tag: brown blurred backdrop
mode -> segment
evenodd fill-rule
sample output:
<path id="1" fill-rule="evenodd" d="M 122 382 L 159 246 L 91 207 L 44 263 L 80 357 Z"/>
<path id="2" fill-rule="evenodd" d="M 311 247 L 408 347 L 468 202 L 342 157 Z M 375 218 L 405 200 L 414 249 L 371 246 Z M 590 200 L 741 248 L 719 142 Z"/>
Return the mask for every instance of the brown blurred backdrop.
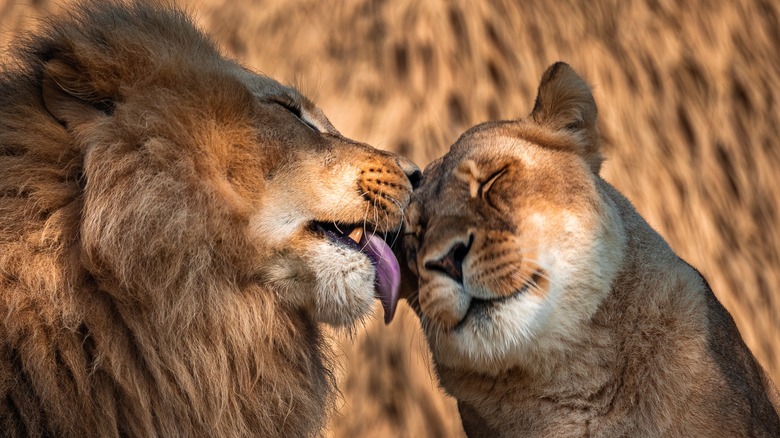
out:
<path id="1" fill-rule="evenodd" d="M 344 135 L 407 155 L 422 166 L 445 152 L 464 129 L 484 120 L 520 117 L 530 112 L 540 74 L 555 60 L 566 60 L 594 87 L 606 157 L 602 175 L 633 200 L 641 214 L 668 240 L 677 253 L 705 275 L 719 299 L 733 315 L 745 340 L 775 381 L 780 381 L 780 212 L 780 2 L 723 0 L 547 1 L 348 0 L 333 2 L 318 0 L 179 0 L 228 53 L 251 68 L 296 86 L 315 100 Z M 402 302 L 397 320 L 385 328 L 379 312 L 354 334 L 332 334 L 339 357 L 340 403 L 327 431 L 328 436 L 462 436 L 455 404 L 437 388 L 416 320 Z M 72 1 L 0 0 L 0 51 L 17 35 L 37 25 L 36 16 L 60 11 Z"/>

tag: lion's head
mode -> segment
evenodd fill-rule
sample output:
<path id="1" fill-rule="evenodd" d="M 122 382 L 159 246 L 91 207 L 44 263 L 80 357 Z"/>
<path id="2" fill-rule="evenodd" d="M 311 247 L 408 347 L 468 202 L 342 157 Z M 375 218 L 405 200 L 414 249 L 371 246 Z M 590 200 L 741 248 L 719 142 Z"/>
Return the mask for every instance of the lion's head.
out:
<path id="1" fill-rule="evenodd" d="M 211 43 L 191 27 L 178 23 L 170 30 L 170 22 L 150 14 L 144 34 L 92 27 L 75 42 L 71 35 L 51 40 L 36 53 L 42 65 L 42 103 L 47 112 L 62 125 L 61 134 L 84 155 L 78 178 L 83 182 L 84 205 L 80 231 L 87 266 L 119 297 L 163 290 L 176 281 L 193 281 L 206 268 L 207 275 L 261 283 L 290 305 L 308 310 L 315 320 L 345 326 L 370 311 L 375 283 L 386 304 L 387 318 L 393 311 L 392 283 L 397 270 L 381 237 L 394 231 L 399 225 L 412 188 L 409 178 L 417 170 L 406 160 L 343 137 L 314 104 L 295 90 L 219 56 Z M 164 39 L 170 43 L 164 48 L 155 47 L 149 39 Z"/>
<path id="2" fill-rule="evenodd" d="M 615 209 L 599 192 L 598 173 L 601 163 L 596 130 L 596 107 L 587 85 L 566 64 L 558 63 L 548 69 L 541 81 L 534 110 L 526 120 L 483 123 L 464 133 L 445 156 L 429 165 L 410 205 L 404 241 L 411 271 L 418 276 L 419 291 L 408 299 L 419 312 L 437 362 L 446 365 L 481 369 L 505 369 L 534 360 L 539 354 L 562 344 L 575 333 L 579 324 L 591 317 L 608 291 L 618 265 L 624 238 Z"/>

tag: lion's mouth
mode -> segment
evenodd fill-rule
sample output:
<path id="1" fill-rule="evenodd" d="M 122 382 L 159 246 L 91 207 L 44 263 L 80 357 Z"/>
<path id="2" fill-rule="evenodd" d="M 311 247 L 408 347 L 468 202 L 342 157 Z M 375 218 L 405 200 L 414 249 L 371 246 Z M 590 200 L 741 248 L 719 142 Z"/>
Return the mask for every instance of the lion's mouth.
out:
<path id="1" fill-rule="evenodd" d="M 387 325 L 393 318 L 399 297 L 400 269 L 398 262 L 391 248 L 376 232 L 368 230 L 360 226 L 331 223 L 314 222 L 312 226 L 330 240 L 366 255 L 371 261 L 375 268 L 375 294 L 380 300 L 384 310 L 384 320 Z"/>

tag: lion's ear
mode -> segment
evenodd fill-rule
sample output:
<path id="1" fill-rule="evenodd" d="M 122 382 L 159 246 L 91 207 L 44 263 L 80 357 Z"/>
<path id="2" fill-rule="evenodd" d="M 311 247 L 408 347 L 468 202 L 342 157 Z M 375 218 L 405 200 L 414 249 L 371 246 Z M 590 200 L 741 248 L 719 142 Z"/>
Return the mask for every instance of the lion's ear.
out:
<path id="1" fill-rule="evenodd" d="M 577 136 L 581 147 L 580 153 L 591 167 L 594 173 L 598 174 L 603 160 L 600 154 L 599 137 L 597 126 L 597 107 L 589 87 L 581 77 L 568 65 L 562 62 L 557 62 L 549 67 L 543 75 L 538 90 L 537 96 L 531 117 L 536 123 L 557 131 L 568 131 Z"/>
<path id="2" fill-rule="evenodd" d="M 85 76 L 81 74 L 79 70 L 62 61 L 54 59 L 45 63 L 42 80 L 42 96 L 44 104 L 49 113 L 61 123 L 70 129 L 90 121 L 99 116 L 113 113 L 114 103 L 112 99 L 100 95 Z"/>

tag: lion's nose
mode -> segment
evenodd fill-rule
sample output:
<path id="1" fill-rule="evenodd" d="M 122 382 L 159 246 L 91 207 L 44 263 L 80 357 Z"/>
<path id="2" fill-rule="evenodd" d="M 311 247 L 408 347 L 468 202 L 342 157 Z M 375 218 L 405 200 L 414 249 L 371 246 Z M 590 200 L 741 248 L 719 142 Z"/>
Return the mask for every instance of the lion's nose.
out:
<path id="1" fill-rule="evenodd" d="M 422 173 L 418 166 L 409 160 L 401 157 L 400 156 L 397 160 L 398 166 L 402 169 L 405 174 L 410 182 L 413 189 L 415 189 L 419 187 L 422 177 Z"/>
<path id="2" fill-rule="evenodd" d="M 441 272 L 450 277 L 457 282 L 463 284 L 463 274 L 462 265 L 464 260 L 470 249 L 473 242 L 473 235 L 469 237 L 468 245 L 460 241 L 451 247 L 444 257 L 437 260 L 428 261 L 424 263 L 424 267 L 429 270 Z"/>

